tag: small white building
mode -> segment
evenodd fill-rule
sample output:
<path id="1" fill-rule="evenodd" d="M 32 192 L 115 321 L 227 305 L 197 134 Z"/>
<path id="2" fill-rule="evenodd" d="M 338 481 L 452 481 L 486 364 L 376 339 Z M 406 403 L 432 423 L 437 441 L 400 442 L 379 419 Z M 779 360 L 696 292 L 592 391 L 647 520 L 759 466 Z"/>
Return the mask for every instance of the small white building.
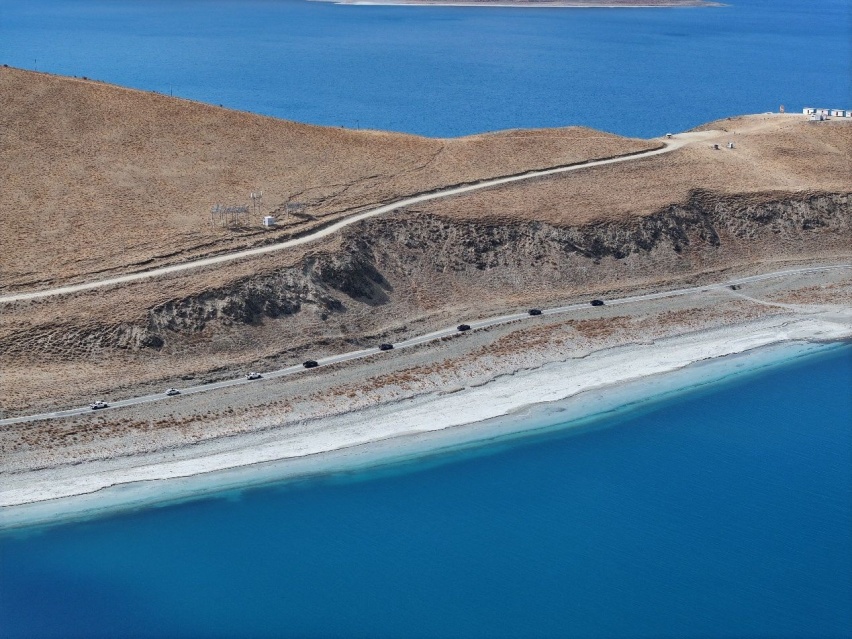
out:
<path id="1" fill-rule="evenodd" d="M 829 116 L 831 112 L 831 110 L 826 108 L 819 108 L 815 110 L 818 115 Z"/>
<path id="2" fill-rule="evenodd" d="M 807 107 L 803 109 L 803 114 L 808 115 L 812 115 L 816 113 L 816 108 Z"/>
<path id="3" fill-rule="evenodd" d="M 846 115 L 846 111 L 841 109 L 832 109 L 831 112 L 831 116 L 834 117 L 845 117 Z"/>
<path id="4" fill-rule="evenodd" d="M 268 228 L 276 226 L 275 225 L 276 221 L 274 216 L 264 216 L 263 221 L 263 226 Z"/>

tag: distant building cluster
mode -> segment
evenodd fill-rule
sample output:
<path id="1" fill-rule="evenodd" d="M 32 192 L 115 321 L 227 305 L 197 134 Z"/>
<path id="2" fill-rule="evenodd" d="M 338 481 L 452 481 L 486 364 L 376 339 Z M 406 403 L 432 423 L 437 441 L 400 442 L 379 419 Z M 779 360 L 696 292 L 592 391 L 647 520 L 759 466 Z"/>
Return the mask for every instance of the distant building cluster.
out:
<path id="1" fill-rule="evenodd" d="M 805 107 L 803 110 L 803 114 L 810 116 L 810 120 L 815 121 L 822 121 L 831 117 L 842 118 L 852 118 L 852 110 Z"/>

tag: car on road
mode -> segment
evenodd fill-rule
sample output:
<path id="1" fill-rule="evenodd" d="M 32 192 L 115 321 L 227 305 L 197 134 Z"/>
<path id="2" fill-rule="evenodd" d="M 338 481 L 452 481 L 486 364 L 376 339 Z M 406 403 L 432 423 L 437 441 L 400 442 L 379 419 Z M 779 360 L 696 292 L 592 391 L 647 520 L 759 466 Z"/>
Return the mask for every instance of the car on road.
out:
<path id="1" fill-rule="evenodd" d="M 542 314 L 542 311 L 539 309 L 534 309 L 536 308 L 528 310 L 528 314 L 531 316 L 537 316 Z"/>
<path id="2" fill-rule="evenodd" d="M 605 304 L 604 301 L 603 301 L 599 299 L 594 299 L 596 300 L 593 300 L 589 303 L 593 306 L 602 306 Z"/>
<path id="3" fill-rule="evenodd" d="M 101 400 L 98 400 L 90 404 L 90 409 L 95 410 L 104 409 L 109 407 L 108 403 L 105 402 Z"/>
<path id="4" fill-rule="evenodd" d="M 307 369 L 312 368 L 318 367 L 319 365 L 318 361 L 312 360 L 308 360 L 303 363 L 303 367 Z"/>
<path id="5" fill-rule="evenodd" d="M 181 393 L 178 389 L 174 388 L 168 388 L 164 393 L 168 396 L 175 396 L 181 394 Z"/>
<path id="6" fill-rule="evenodd" d="M 252 380 L 261 379 L 262 377 L 263 376 L 259 373 L 255 372 L 249 372 L 246 376 L 247 381 L 248 380 Z"/>
<path id="7" fill-rule="evenodd" d="M 393 349 L 395 345 L 388 343 L 384 343 L 380 344 L 379 349 L 382 351 L 388 351 Z"/>
<path id="8" fill-rule="evenodd" d="M 470 326 L 466 324 L 462 324 L 457 327 L 458 332 L 463 332 L 471 330 Z"/>

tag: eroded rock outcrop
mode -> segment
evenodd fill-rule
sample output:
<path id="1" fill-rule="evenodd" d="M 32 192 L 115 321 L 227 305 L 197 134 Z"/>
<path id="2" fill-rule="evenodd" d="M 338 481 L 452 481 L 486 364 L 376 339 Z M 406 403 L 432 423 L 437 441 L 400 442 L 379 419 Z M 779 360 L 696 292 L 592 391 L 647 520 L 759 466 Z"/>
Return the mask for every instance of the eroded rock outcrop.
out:
<path id="1" fill-rule="evenodd" d="M 648 215 L 576 226 L 557 226 L 535 222 L 502 223 L 459 221 L 409 211 L 367 221 L 345 230 L 339 251 L 310 253 L 296 266 L 237 280 L 226 286 L 151 307 L 139 323 L 93 324 L 84 327 L 57 325 L 10 336 L 0 344 L 0 353 L 47 352 L 72 357 L 97 349 L 158 349 L 173 340 L 226 327 L 257 325 L 311 311 L 322 320 L 358 309 L 360 330 L 369 330 L 369 308 L 400 307 L 399 314 L 436 312 L 442 304 L 493 305 L 533 287 L 548 301 L 578 290 L 620 285 L 631 278 L 659 279 L 761 259 L 803 259 L 847 252 L 852 246 L 852 210 L 849 193 L 771 193 L 747 196 L 722 196 L 697 190 L 685 201 Z M 400 302 L 418 282 L 435 282 L 435 294 Z"/>

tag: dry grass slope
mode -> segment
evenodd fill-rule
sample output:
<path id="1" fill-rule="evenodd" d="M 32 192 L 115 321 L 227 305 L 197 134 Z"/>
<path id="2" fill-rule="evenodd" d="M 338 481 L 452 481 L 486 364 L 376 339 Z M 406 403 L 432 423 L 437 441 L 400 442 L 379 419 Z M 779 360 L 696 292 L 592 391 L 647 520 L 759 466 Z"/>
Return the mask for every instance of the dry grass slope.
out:
<path id="1" fill-rule="evenodd" d="M 418 207 L 419 211 L 455 220 L 502 221 L 532 220 L 560 225 L 586 224 L 652 214 L 672 206 L 683 205 L 696 193 L 711 193 L 715 195 L 750 195 L 757 201 L 769 198 L 776 199 L 784 193 L 800 194 L 808 192 L 848 192 L 852 183 L 852 122 L 837 120 L 819 123 L 808 122 L 798 115 L 757 115 L 733 118 L 709 124 L 701 129 L 720 130 L 718 138 L 705 144 L 685 147 L 670 153 L 631 162 L 599 167 L 567 175 L 508 185 L 459 197 L 451 201 L 437 201 Z M 728 140 L 734 142 L 734 149 L 726 148 Z M 720 145 L 719 151 L 712 148 L 713 142 Z"/>
<path id="2" fill-rule="evenodd" d="M 431 139 L 401 134 L 304 125 L 90 81 L 0 67 L 0 225 L 3 241 L 1 289 L 9 290 L 70 281 L 77 277 L 184 260 L 198 255 L 224 251 L 271 239 L 260 227 L 260 216 L 240 232 L 228 232 L 210 225 L 209 208 L 213 202 L 247 203 L 249 192 L 262 187 L 267 211 L 274 211 L 290 200 L 307 203 L 310 219 L 289 219 L 289 227 L 272 233 L 273 237 L 304 229 L 371 204 L 453 184 L 652 148 L 656 144 L 578 128 L 505 132 L 454 139 Z"/>

